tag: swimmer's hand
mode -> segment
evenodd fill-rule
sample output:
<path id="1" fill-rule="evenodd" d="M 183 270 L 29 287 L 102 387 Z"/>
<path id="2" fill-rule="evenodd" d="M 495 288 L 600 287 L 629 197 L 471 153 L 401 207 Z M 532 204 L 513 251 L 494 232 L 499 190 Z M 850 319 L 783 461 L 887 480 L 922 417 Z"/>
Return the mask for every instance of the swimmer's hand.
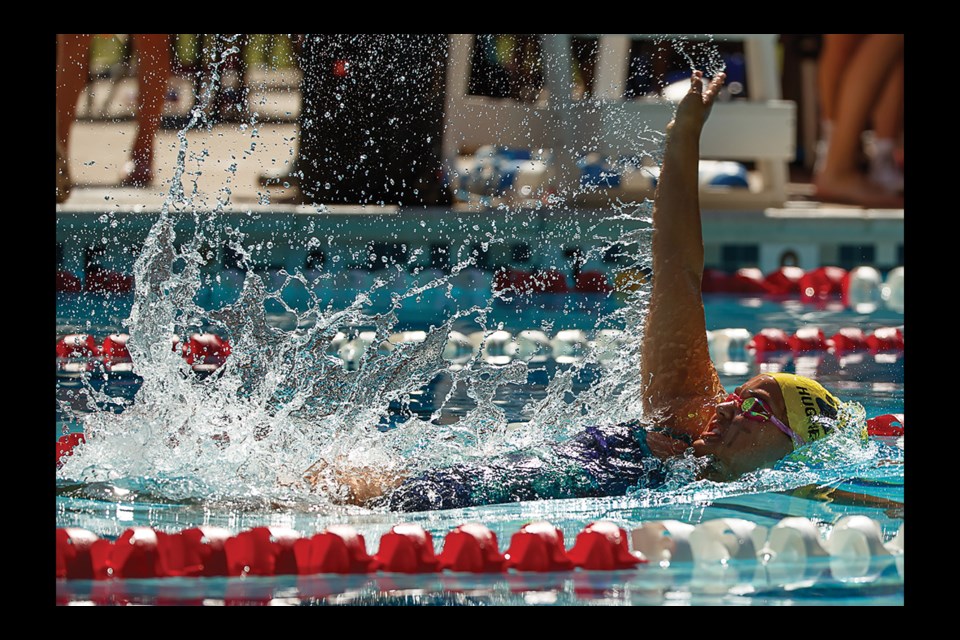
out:
<path id="1" fill-rule="evenodd" d="M 666 459 L 677 456 L 682 455 L 690 445 L 684 441 L 670 437 L 663 433 L 658 431 L 648 431 L 646 435 L 646 442 L 652 454 L 660 459 Z"/>
<path id="2" fill-rule="evenodd" d="M 726 76 L 723 72 L 718 73 L 711 81 L 706 89 L 703 88 L 703 75 L 701 71 L 695 70 L 691 76 L 691 88 L 678 105 L 673 120 L 667 127 L 669 131 L 674 127 L 695 132 L 698 136 L 711 111 L 713 105 Z"/>
<path id="3" fill-rule="evenodd" d="M 382 496 L 399 485 L 406 478 L 402 474 L 366 466 L 350 466 L 342 456 L 337 458 L 332 466 L 324 460 L 320 460 L 309 467 L 303 474 L 304 481 L 313 489 L 317 489 L 323 480 L 331 479 L 346 491 L 330 491 L 338 502 L 359 506 Z"/>

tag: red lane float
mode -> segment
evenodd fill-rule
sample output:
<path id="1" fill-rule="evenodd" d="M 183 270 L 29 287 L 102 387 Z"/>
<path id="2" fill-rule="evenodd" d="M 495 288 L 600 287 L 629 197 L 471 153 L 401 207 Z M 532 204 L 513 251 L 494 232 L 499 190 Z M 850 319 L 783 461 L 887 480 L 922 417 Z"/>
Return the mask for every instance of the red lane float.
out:
<path id="1" fill-rule="evenodd" d="M 742 268 L 738 270 L 728 279 L 726 292 L 741 294 L 750 294 L 759 295 L 768 293 L 769 291 L 765 284 L 762 272 L 757 268 Z"/>
<path id="2" fill-rule="evenodd" d="M 83 433 L 79 432 L 73 432 L 59 437 L 56 443 L 56 464 L 58 469 L 62 464 L 62 458 L 66 456 L 71 456 L 75 447 L 81 443 L 85 443 L 85 437 Z"/>
<path id="3" fill-rule="evenodd" d="M 614 289 L 609 283 L 605 274 L 600 271 L 583 271 L 576 275 L 574 281 L 574 287 L 577 292 L 588 293 L 608 293 Z"/>
<path id="4" fill-rule="evenodd" d="M 164 577 L 158 570 L 157 534 L 151 527 L 133 527 L 124 531 L 115 542 L 104 539 L 97 539 L 92 543 L 90 551 L 94 579 L 102 580 L 110 578 L 147 578 Z"/>
<path id="5" fill-rule="evenodd" d="M 352 527 L 345 525 L 333 525 L 310 538 L 301 538 L 294 543 L 294 549 L 298 570 L 301 575 L 309 575 L 321 573 L 352 574 L 364 574 L 376 570 L 377 560 L 367 554 L 364 538 Z"/>
<path id="6" fill-rule="evenodd" d="M 132 359 L 126 345 L 130 337 L 128 334 L 111 334 L 104 339 L 101 350 L 104 365 L 107 370 L 112 372 L 127 371 L 132 370 Z"/>
<path id="7" fill-rule="evenodd" d="M 228 341 L 215 334 L 209 333 L 193 333 L 183 347 L 183 358 L 196 370 L 200 367 L 210 367 L 217 368 L 224 363 L 231 352 L 231 347 Z"/>
<path id="8" fill-rule="evenodd" d="M 799 295 L 800 291 L 800 282 L 805 272 L 801 268 L 793 266 L 784 266 L 767 275 L 764 279 L 764 283 L 769 294 L 779 296 Z"/>
<path id="9" fill-rule="evenodd" d="M 723 293 L 728 292 L 728 287 L 729 277 L 725 272 L 714 269 L 704 269 L 701 282 L 701 291 L 704 293 Z"/>
<path id="10" fill-rule="evenodd" d="M 226 529 L 218 527 L 204 526 L 184 530 L 173 534 L 157 532 L 157 548 L 159 556 L 158 570 L 163 576 L 174 577 L 211 577 L 227 575 L 228 568 L 225 547 L 225 541 L 231 537 L 231 533 Z"/>
<path id="11" fill-rule="evenodd" d="M 838 267 L 826 266 L 805 273 L 801 278 L 799 284 L 801 299 L 805 301 L 811 301 L 824 300 L 830 297 L 842 295 L 843 281 L 848 271 Z"/>
<path id="12" fill-rule="evenodd" d="M 828 340 L 836 353 L 844 353 L 865 351 L 869 350 L 866 336 L 861 329 L 854 327 L 846 327 L 841 329 Z"/>
<path id="13" fill-rule="evenodd" d="M 57 293 L 76 293 L 82 291 L 82 284 L 80 279 L 71 272 L 61 270 L 56 272 L 56 282 L 55 289 Z"/>
<path id="14" fill-rule="evenodd" d="M 94 371 L 102 363 L 106 371 L 116 373 L 133 371 L 132 360 L 127 346 L 130 336 L 126 334 L 112 334 L 104 338 L 102 346 L 90 334 L 69 334 L 59 338 L 56 345 L 57 369 L 59 374 L 76 374 Z M 211 333 L 193 333 L 181 347 L 179 337 L 171 336 L 172 348 L 175 352 L 179 350 L 187 363 L 196 372 L 210 372 L 222 366 L 231 353 L 231 346 L 228 340 Z"/>
<path id="15" fill-rule="evenodd" d="M 476 523 L 467 523 L 456 528 L 445 536 L 443 550 L 439 557 L 440 568 L 457 572 L 484 573 L 496 573 L 504 570 L 506 563 L 506 559 L 499 551 L 496 535 L 484 525 Z"/>
<path id="16" fill-rule="evenodd" d="M 377 562 L 381 570 L 387 572 L 415 574 L 437 572 L 440 561 L 435 554 L 431 535 L 417 524 L 401 524 L 395 526 L 387 533 L 381 537 L 379 549 L 375 556 Z"/>
<path id="17" fill-rule="evenodd" d="M 748 351 L 759 354 L 775 352 L 790 351 L 791 349 L 789 337 L 782 329 L 766 328 L 757 333 L 749 342 L 747 346 Z"/>
<path id="18" fill-rule="evenodd" d="M 300 535 L 294 530 L 283 527 L 256 527 L 225 540 L 224 546 L 228 576 L 248 576 L 294 575 L 298 573 L 294 546 Z"/>
<path id="19" fill-rule="evenodd" d="M 70 579 L 91 579 L 95 576 L 90 551 L 93 544 L 99 537 L 87 530 L 79 528 L 57 528 L 56 533 L 56 577 Z"/>
<path id="20" fill-rule="evenodd" d="M 884 414 L 867 420 L 867 427 L 868 435 L 878 437 L 898 437 L 904 435 L 904 414 Z"/>
<path id="21" fill-rule="evenodd" d="M 603 571 L 632 569 L 649 562 L 640 551 L 630 552 L 626 530 L 609 521 L 593 522 L 582 530 L 568 553 L 564 548 L 562 531 L 546 521 L 525 524 L 512 538 L 509 551 L 504 555 L 498 553 L 496 535 L 482 524 L 470 523 L 457 527 L 446 536 L 442 556 L 435 557 L 431 535 L 417 524 L 398 524 L 382 536 L 377 557 L 367 556 L 364 538 L 350 525 L 334 525 L 308 539 L 285 527 L 258 527 L 233 535 L 221 527 L 201 526 L 170 534 L 142 526 L 128 528 L 113 542 L 82 528 L 56 528 L 56 579 L 107 581 L 117 579 L 143 579 L 173 577 L 211 577 L 340 574 L 367 574 L 377 572 L 419 574 L 445 571 L 478 573 L 517 572 Z M 868 420 L 869 434 L 876 437 L 903 436 L 903 414 L 884 414 Z M 108 595 L 104 602 L 124 593 L 109 586 L 93 587 Z M 324 592 L 322 577 L 304 582 L 320 593 Z M 252 584 L 242 580 L 231 584 Z"/>
<path id="22" fill-rule="evenodd" d="M 628 537 L 625 530 L 609 522 L 596 522 L 589 525 L 577 536 L 574 546 L 567 554 L 574 566 L 587 570 L 620 570 L 633 568 L 647 560 L 630 552 L 628 544 Z"/>
<path id="23" fill-rule="evenodd" d="M 822 331 L 816 327 L 800 327 L 788 340 L 790 350 L 794 353 L 803 353 L 819 351 L 826 351 L 829 345 Z"/>
<path id="24" fill-rule="evenodd" d="M 529 282 L 530 276 L 529 272 L 522 270 L 509 268 L 501 268 L 495 272 L 492 284 L 493 291 L 499 291 L 512 290 L 517 293 L 523 293 L 528 291 L 532 288 Z"/>
<path id="25" fill-rule="evenodd" d="M 87 359 L 99 356 L 99 349 L 93 336 L 89 334 L 69 334 L 60 338 L 56 345 L 56 353 L 58 360 Z"/>
<path id="26" fill-rule="evenodd" d="M 546 269 L 538 271 L 534 274 L 532 279 L 534 287 L 533 293 L 565 293 L 569 291 L 565 275 L 560 271 L 552 269 Z"/>
<path id="27" fill-rule="evenodd" d="M 103 294 L 107 293 L 120 294 L 126 294 L 132 292 L 134 287 L 134 280 L 132 275 L 127 275 L 97 266 L 90 266 L 85 273 L 84 290 L 90 292 Z"/>
<path id="28" fill-rule="evenodd" d="M 889 327 L 885 328 L 878 328 L 871 335 L 866 338 L 866 342 L 872 353 L 882 352 L 901 351 L 904 349 L 904 343 L 903 334 L 901 330 L 895 327 Z"/>
<path id="29" fill-rule="evenodd" d="M 802 327 L 791 335 L 780 329 L 766 328 L 759 331 L 747 344 L 747 351 L 760 355 L 779 352 L 807 353 L 811 352 L 832 351 L 839 354 L 864 351 L 880 352 L 903 351 L 904 343 L 902 330 L 896 327 L 880 328 L 868 336 L 861 329 L 854 327 L 842 328 L 828 339 L 818 327 Z"/>
<path id="30" fill-rule="evenodd" d="M 878 270 L 873 267 L 861 266 L 848 270 L 834 266 L 825 266 L 806 272 L 795 266 L 784 266 L 764 276 L 756 267 L 742 268 L 731 274 L 715 269 L 704 269 L 701 286 L 702 293 L 761 295 L 777 297 L 796 296 L 801 302 L 823 305 L 830 300 L 836 300 L 846 307 L 868 314 L 884 304 L 891 309 L 902 311 L 903 306 L 882 298 L 881 291 L 887 286 Z M 887 278 L 893 282 L 890 286 L 899 293 L 902 302 L 902 267 L 896 267 Z"/>
<path id="31" fill-rule="evenodd" d="M 569 570 L 573 568 L 573 563 L 567 555 L 565 550 L 562 531 L 548 522 L 541 521 L 526 524 L 516 533 L 512 536 L 510 546 L 505 555 L 507 562 L 507 567 L 520 571 L 545 572 Z"/>
<path id="32" fill-rule="evenodd" d="M 512 290 L 519 295 L 526 295 L 544 293 L 565 293 L 569 291 L 565 275 L 557 269 L 541 269 L 529 271 L 508 268 L 499 270 L 495 273 L 492 286 L 494 291 L 501 291 Z"/>

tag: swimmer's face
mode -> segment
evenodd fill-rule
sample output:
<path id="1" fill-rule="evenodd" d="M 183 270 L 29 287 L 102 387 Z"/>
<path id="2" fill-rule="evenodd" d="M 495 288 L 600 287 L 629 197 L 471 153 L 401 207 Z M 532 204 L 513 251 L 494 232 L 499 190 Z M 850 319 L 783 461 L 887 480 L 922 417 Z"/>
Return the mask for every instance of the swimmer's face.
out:
<path id="1" fill-rule="evenodd" d="M 742 414 L 737 403 L 731 400 L 717 405 L 715 414 L 702 434 L 693 444 L 695 455 L 700 456 L 713 455 L 714 463 L 707 476 L 714 480 L 732 480 L 752 470 L 770 467 L 794 449 L 791 439 L 769 420 L 761 421 L 750 419 Z M 787 423 L 786 406 L 779 384 L 770 375 L 758 375 L 736 389 L 734 393 L 744 399 L 755 397 L 759 399 L 783 422 Z"/>

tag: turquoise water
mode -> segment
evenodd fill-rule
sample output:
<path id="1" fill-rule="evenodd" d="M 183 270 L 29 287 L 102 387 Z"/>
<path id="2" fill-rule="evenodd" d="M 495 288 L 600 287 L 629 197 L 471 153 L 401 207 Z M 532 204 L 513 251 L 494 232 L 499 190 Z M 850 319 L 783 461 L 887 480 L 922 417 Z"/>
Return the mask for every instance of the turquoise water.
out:
<path id="1" fill-rule="evenodd" d="M 498 261 L 523 237 L 542 268 L 570 269 L 562 247 L 582 244 L 586 268 L 649 267 L 649 203 L 619 204 L 591 218 L 581 216 L 563 191 L 535 211 L 508 208 L 450 217 L 442 212 L 359 216 L 262 214 L 230 208 L 230 168 L 216 203 L 194 202 L 189 182 L 201 171 L 218 171 L 180 135 L 180 155 L 167 198 L 158 216 L 117 213 L 57 215 L 66 270 L 88 271 L 92 263 L 134 276 L 135 291 L 118 295 L 58 293 L 57 330 L 61 334 L 128 332 L 137 374 L 58 376 L 56 433 L 83 429 L 88 441 L 57 473 L 56 527 L 80 527 L 112 540 L 134 525 L 170 532 L 211 524 L 239 532 L 258 526 L 287 527 L 307 537 L 332 524 L 352 524 L 375 553 L 381 536 L 402 521 L 430 531 L 438 551 L 445 534 L 463 522 L 480 521 L 494 531 L 504 552 L 513 533 L 527 522 L 545 519 L 562 530 L 568 546 L 589 523 L 607 519 L 628 530 L 652 521 L 674 519 L 693 524 L 723 517 L 743 518 L 768 528 L 788 516 L 808 517 L 825 537 L 843 516 L 861 514 L 877 521 L 886 540 L 903 525 L 903 440 L 856 443 L 838 436 L 815 443 L 808 456 L 722 484 L 694 480 L 694 461 L 682 457 L 670 465 L 665 485 L 616 497 L 522 502 L 457 510 L 400 514 L 339 505 L 329 492 L 291 484 L 312 462 L 346 457 L 355 464 L 416 470 L 556 443 L 590 424 L 620 422 L 638 415 L 638 351 L 648 290 L 642 289 L 625 300 L 603 295 L 542 295 L 531 298 L 499 294 L 461 275 L 478 268 L 488 248 Z M 387 604 L 391 605 L 774 604 L 903 604 L 902 568 L 877 558 L 856 574 L 820 562 L 788 571 L 753 560 L 713 565 L 644 566 L 632 571 L 468 576 L 451 574 L 77 581 L 57 581 L 58 604 Z M 782 369 L 816 377 L 847 401 L 861 404 L 868 415 L 903 411 L 903 359 L 897 354 L 778 356 L 759 364 L 739 351 L 716 362 L 728 389 L 763 370 Z M 447 334 L 497 331 L 622 330 L 623 346 L 611 360 L 589 345 L 572 361 L 490 363 L 480 356 L 454 365 L 442 355 Z M 902 315 L 881 310 L 871 315 L 757 299 L 707 299 L 707 329 L 778 327 L 790 331 L 815 323 L 827 334 L 843 326 L 902 326 Z M 195 375 L 171 348 L 171 335 L 185 336 L 207 330 L 229 338 L 233 350 L 227 364 L 212 375 Z M 402 330 L 424 329 L 426 340 L 381 353 L 370 348 L 348 368 L 332 354 L 340 330 L 374 332 L 377 343 Z M 448 272 L 430 273 L 424 237 L 448 244 Z M 307 275 L 306 253 L 321 249 L 331 263 Z M 797 488 L 834 488 L 832 498 L 798 497 Z M 207 104 L 223 58 L 211 61 L 211 83 L 197 102 Z M 386 244 L 370 264 L 369 239 Z M 616 245 L 623 258 L 611 266 L 606 259 Z M 198 111 L 182 132 L 202 125 Z M 256 116 L 252 114 L 251 146 L 256 145 Z"/>
<path id="2" fill-rule="evenodd" d="M 370 554 L 376 553 L 379 538 L 397 523 L 417 523 L 432 534 L 438 553 L 445 534 L 464 522 L 481 522 L 496 533 L 503 553 L 512 535 L 530 520 L 548 520 L 563 531 L 569 548 L 579 531 L 596 520 L 611 520 L 628 531 L 647 522 L 670 519 L 695 524 L 717 518 L 743 518 L 769 528 L 787 516 L 804 516 L 817 523 L 825 537 L 840 517 L 865 514 L 879 523 L 887 540 L 903 525 L 903 442 L 873 440 L 865 449 L 833 462 L 793 471 L 791 467 L 762 471 L 736 483 L 681 482 L 674 486 L 617 497 L 525 502 L 445 511 L 403 514 L 334 506 L 292 493 L 260 500 L 234 495 L 211 495 L 203 490 L 204 477 L 150 475 L 81 482 L 58 479 L 57 527 L 83 527 L 102 537 L 115 538 L 130 526 L 149 526 L 169 533 L 200 525 L 219 525 L 237 533 L 257 526 L 286 526 L 307 537 L 332 524 L 351 524 L 364 536 Z M 720 568 L 681 563 L 616 572 L 577 571 L 543 575 L 513 574 L 493 577 L 455 574 L 226 578 L 92 581 L 57 581 L 58 601 L 75 603 L 292 604 L 512 605 L 657 604 L 667 603 L 753 605 L 788 604 L 903 604 L 903 578 L 893 564 L 873 566 L 865 576 L 835 578 L 828 564 L 803 569 L 804 580 L 787 583 L 758 560 Z M 769 365 L 812 374 L 847 400 L 862 404 L 868 416 L 903 412 L 903 354 L 847 356 L 822 354 L 795 358 L 783 355 L 763 365 L 752 360 L 733 364 L 738 373 L 722 375 L 725 388 L 732 388 Z M 749 317 L 760 327 L 797 323 L 797 313 L 784 303 L 763 302 L 758 315 L 755 302 L 723 297 L 707 299 L 708 327 L 730 327 Z M 504 385 L 493 400 L 508 422 L 525 420 L 524 407 L 547 396 L 552 381 L 571 367 L 549 362 L 530 369 L 523 383 Z M 834 487 L 856 497 L 852 504 L 791 495 L 792 489 L 812 484 Z M 845 311 L 816 311 L 820 326 L 870 325 L 870 320 Z M 588 390 L 608 373 L 599 365 L 579 367 L 570 390 L 575 394 Z M 425 418 L 432 414 L 433 388 L 443 383 L 435 379 L 408 409 Z M 468 417 L 476 404 L 469 395 L 452 393 L 446 400 L 449 412 Z M 135 396 L 137 385 L 130 380 L 112 381 L 114 395 Z M 72 385 L 62 380 L 58 395 L 68 395 Z M 881 507 L 865 503 L 882 499 Z M 59 427 L 77 425 L 66 419 Z"/>

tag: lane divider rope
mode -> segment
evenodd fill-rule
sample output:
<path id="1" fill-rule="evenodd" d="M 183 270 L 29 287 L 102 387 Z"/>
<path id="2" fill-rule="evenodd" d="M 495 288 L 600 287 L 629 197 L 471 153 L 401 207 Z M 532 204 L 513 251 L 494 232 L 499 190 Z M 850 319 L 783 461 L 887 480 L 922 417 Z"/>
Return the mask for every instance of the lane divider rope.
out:
<path id="1" fill-rule="evenodd" d="M 883 307 L 902 314 L 904 306 L 904 268 L 900 266 L 891 269 L 884 278 L 876 268 L 864 265 L 847 270 L 836 266 L 825 266 L 807 271 L 795 266 L 784 266 L 766 274 L 756 267 L 741 268 L 731 273 L 716 269 L 704 269 L 702 281 L 703 293 L 714 293 L 762 296 L 780 299 L 794 299 L 813 304 L 839 299 L 844 307 L 868 314 Z M 564 272 L 551 268 L 529 269 L 507 266 L 481 276 L 464 274 L 465 281 L 452 280 L 454 286 L 460 285 L 471 291 L 477 290 L 476 281 L 482 281 L 486 290 L 528 297 L 547 294 L 579 295 L 588 294 L 625 294 L 642 286 L 648 280 L 649 272 L 635 269 L 624 269 L 610 275 L 598 270 L 580 272 L 573 277 L 571 287 Z M 133 290 L 133 276 L 97 267 L 86 274 L 84 280 L 70 271 L 57 271 L 56 292 L 63 293 L 131 294 Z M 372 272 L 359 270 L 360 281 Z M 343 272 L 343 277 L 350 281 L 350 272 Z M 272 283 L 275 279 L 268 270 L 267 277 Z M 235 278 L 238 290 L 243 278 Z"/>
<path id="2" fill-rule="evenodd" d="M 309 537 L 285 527 L 257 527 L 234 534 L 222 527 L 202 526 L 169 533 L 142 526 L 125 529 L 116 540 L 103 539 L 83 528 L 65 527 L 56 529 L 56 578 L 70 580 L 94 580 L 160 578 L 392 573 L 413 574 L 452 572 L 478 573 L 586 571 L 619 571 L 689 562 L 714 566 L 757 561 L 791 580 L 809 570 L 828 566 L 834 577 L 853 578 L 878 573 L 893 564 L 903 577 L 903 526 L 887 541 L 878 522 L 863 515 L 842 517 L 824 535 L 815 522 L 803 517 L 788 517 L 769 528 L 744 519 L 720 518 L 693 525 L 671 520 L 648 522 L 630 532 L 610 521 L 593 522 L 577 534 L 574 544 L 567 550 L 562 531 L 546 520 L 527 523 L 512 535 L 507 550 L 501 554 L 495 533 L 481 523 L 464 523 L 446 534 L 440 553 L 436 553 L 432 535 L 418 524 L 397 524 L 380 537 L 378 551 L 369 556 L 363 536 L 349 525 L 335 524 Z"/>
<path id="3" fill-rule="evenodd" d="M 582 361 L 593 348 L 599 363 L 607 363 L 617 358 L 617 351 L 626 344 L 623 332 L 618 330 L 601 330 L 592 337 L 582 330 L 560 330 L 551 338 L 541 330 L 477 332 L 467 335 L 451 330 L 443 354 L 444 358 L 454 364 L 464 364 L 478 355 L 487 364 L 502 365 L 517 360 L 535 363 L 552 359 L 561 364 Z M 844 327 L 828 338 L 819 327 L 800 327 L 792 334 L 781 329 L 765 328 L 754 334 L 741 328 L 720 329 L 706 332 L 713 361 L 745 360 L 748 355 L 760 363 L 777 354 L 829 353 L 839 356 L 855 353 L 901 353 L 904 348 L 903 327 L 880 327 L 868 333 L 857 327 Z M 68 334 L 58 338 L 56 345 L 57 373 L 65 375 L 75 375 L 102 370 L 108 373 L 133 372 L 133 364 L 127 345 L 129 334 L 112 334 L 99 341 L 92 334 Z M 212 333 L 192 333 L 179 349 L 186 363 L 196 372 L 211 372 L 227 362 L 232 348 L 229 340 Z M 328 352 L 342 359 L 349 370 L 358 368 L 365 354 L 378 339 L 373 331 L 364 331 L 350 337 L 345 332 L 338 332 L 329 345 Z M 425 331 L 406 331 L 393 334 L 375 347 L 382 353 L 391 351 L 399 345 L 422 342 L 427 337 Z M 171 336 L 172 350 L 177 351 L 180 344 L 179 336 Z"/>

